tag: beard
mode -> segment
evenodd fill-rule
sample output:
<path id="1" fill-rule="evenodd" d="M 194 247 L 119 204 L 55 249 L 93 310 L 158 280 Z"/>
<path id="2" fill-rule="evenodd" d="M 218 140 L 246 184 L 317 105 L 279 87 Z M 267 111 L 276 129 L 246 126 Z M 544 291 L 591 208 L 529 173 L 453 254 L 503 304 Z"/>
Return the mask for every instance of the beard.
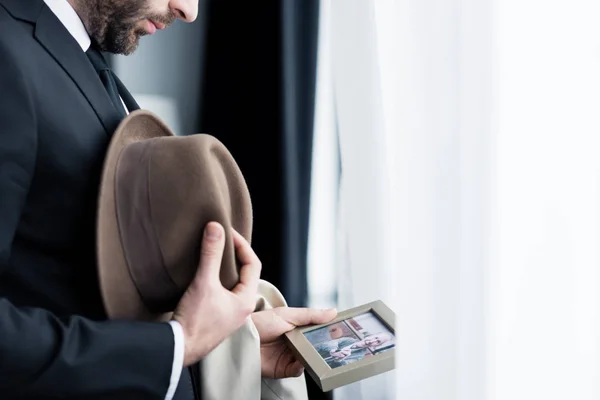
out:
<path id="1" fill-rule="evenodd" d="M 85 6 L 83 19 L 92 42 L 102 51 L 117 54 L 129 55 L 137 49 L 141 37 L 147 34 L 146 30 L 140 26 L 141 22 L 147 19 L 169 25 L 177 18 L 171 11 L 165 15 L 153 14 L 147 5 L 147 0 L 88 0 L 79 2 Z"/>

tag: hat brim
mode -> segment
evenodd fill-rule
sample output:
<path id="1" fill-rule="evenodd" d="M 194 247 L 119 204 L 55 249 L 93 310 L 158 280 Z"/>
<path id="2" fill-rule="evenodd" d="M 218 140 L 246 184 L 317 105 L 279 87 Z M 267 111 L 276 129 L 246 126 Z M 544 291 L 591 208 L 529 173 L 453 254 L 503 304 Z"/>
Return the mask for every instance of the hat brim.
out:
<path id="1" fill-rule="evenodd" d="M 117 163 L 122 150 L 131 143 L 154 138 L 176 136 L 155 114 L 145 110 L 136 110 L 128 115 L 119 125 L 112 137 L 104 162 L 99 193 L 97 221 L 97 257 L 100 288 L 101 293 L 107 315 L 112 319 L 123 318 L 147 321 L 168 321 L 173 313 L 160 313 L 152 312 L 145 304 L 135 285 L 126 262 L 118 225 L 115 197 L 115 176 Z"/>

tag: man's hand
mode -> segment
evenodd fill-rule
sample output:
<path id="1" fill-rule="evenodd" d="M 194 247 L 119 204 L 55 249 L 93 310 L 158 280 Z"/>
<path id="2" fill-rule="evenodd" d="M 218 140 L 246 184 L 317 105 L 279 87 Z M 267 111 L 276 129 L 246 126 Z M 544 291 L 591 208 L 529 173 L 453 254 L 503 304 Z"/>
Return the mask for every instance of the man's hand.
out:
<path id="1" fill-rule="evenodd" d="M 252 319 L 260 335 L 261 347 L 261 372 L 263 377 L 277 379 L 300 376 L 304 370 L 303 366 L 294 356 L 283 340 L 282 335 L 299 326 L 327 323 L 335 318 L 337 314 L 336 309 L 324 310 L 282 307 L 253 313 Z"/>
<path id="2" fill-rule="evenodd" d="M 240 283 L 230 291 L 222 286 L 219 276 L 225 241 L 224 229 L 219 224 L 210 222 L 206 227 L 201 249 L 201 253 L 198 270 L 194 279 L 181 299 L 173 316 L 182 326 L 185 338 L 185 347 L 184 366 L 189 366 L 197 362 L 210 352 L 231 334 L 241 327 L 254 310 L 256 301 L 258 284 L 261 270 L 261 263 L 247 241 L 238 233 L 233 230 L 233 236 L 237 259 L 243 264 L 240 273 Z"/>

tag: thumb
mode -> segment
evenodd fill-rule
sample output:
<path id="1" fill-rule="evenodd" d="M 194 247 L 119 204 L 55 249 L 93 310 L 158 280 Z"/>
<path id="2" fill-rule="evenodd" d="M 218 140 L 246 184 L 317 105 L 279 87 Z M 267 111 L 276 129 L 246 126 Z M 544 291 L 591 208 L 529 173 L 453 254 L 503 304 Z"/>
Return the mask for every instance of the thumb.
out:
<path id="1" fill-rule="evenodd" d="M 332 321 L 337 315 L 337 310 L 334 308 L 324 310 L 311 308 L 297 308 L 284 307 L 275 309 L 278 314 L 286 321 L 296 326 L 302 326 L 314 324 L 322 324 Z"/>
<path id="2" fill-rule="evenodd" d="M 201 247 L 199 264 L 195 281 L 211 281 L 215 280 L 219 281 L 219 276 L 223 255 L 225 243 L 225 236 L 223 227 L 219 224 L 215 222 L 211 222 L 206 225 L 202 241 Z"/>

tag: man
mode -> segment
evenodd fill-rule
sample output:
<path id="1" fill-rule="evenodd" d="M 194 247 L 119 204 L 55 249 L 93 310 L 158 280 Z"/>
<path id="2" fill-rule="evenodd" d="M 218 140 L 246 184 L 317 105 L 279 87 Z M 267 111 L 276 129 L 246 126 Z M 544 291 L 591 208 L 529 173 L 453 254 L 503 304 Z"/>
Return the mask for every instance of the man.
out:
<path id="1" fill-rule="evenodd" d="M 150 323 L 127 321 L 107 321 L 99 292 L 96 271 L 95 246 L 96 201 L 103 159 L 112 134 L 123 117 L 138 105 L 105 63 L 100 51 L 131 55 L 141 37 L 167 27 L 177 19 L 193 23 L 197 14 L 197 0 L 0 0 L 0 259 L 0 399 L 191 399 L 195 398 L 188 367 L 198 362 L 251 316 L 260 335 L 263 376 L 279 378 L 298 375 L 303 370 L 282 342 L 280 335 L 298 325 L 328 322 L 336 311 L 284 308 L 252 314 L 261 264 L 245 239 L 235 234 L 237 255 L 242 264 L 243 283 L 230 292 L 201 272 L 219 267 L 224 245 L 223 227 L 210 223 L 202 240 L 199 272 L 168 323 Z"/>
<path id="2" fill-rule="evenodd" d="M 369 354 L 369 350 L 378 347 L 391 340 L 391 336 L 385 333 L 377 333 L 379 334 L 370 335 L 359 341 L 357 338 L 347 337 L 341 337 L 319 344 L 315 346 L 320 355 L 328 364 L 332 368 L 350 364 L 354 362 L 359 361 Z"/>

